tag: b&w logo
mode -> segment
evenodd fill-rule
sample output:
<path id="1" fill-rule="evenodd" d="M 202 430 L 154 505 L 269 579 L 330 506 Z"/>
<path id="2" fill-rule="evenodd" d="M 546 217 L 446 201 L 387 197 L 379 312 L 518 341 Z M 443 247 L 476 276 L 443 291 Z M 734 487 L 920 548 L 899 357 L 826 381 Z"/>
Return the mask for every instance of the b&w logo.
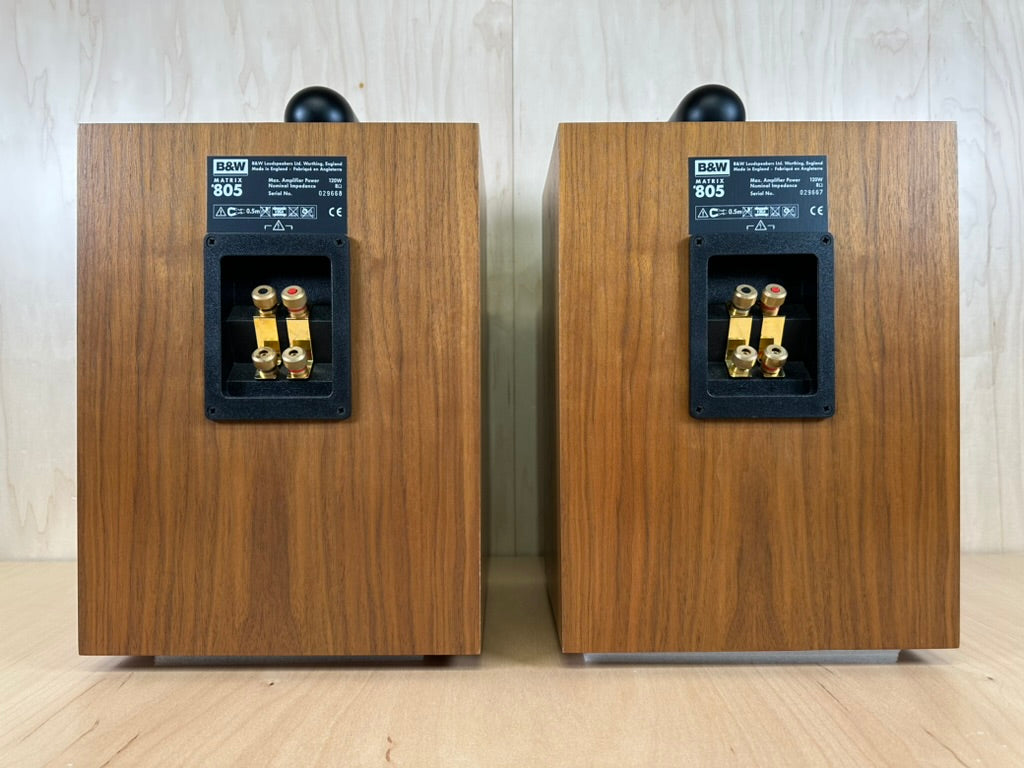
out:
<path id="1" fill-rule="evenodd" d="M 694 176 L 726 176 L 730 175 L 730 159 L 696 159 Z"/>
<path id="2" fill-rule="evenodd" d="M 244 175 L 248 175 L 248 158 L 215 158 L 213 161 L 213 175 L 231 175 L 235 176 Z"/>

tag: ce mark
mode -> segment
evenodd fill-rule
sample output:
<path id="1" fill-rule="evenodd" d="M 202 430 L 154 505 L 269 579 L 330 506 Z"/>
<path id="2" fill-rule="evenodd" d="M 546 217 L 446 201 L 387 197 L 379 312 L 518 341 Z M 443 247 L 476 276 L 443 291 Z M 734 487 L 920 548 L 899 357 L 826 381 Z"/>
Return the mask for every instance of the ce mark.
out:
<path id="1" fill-rule="evenodd" d="M 824 205 L 817 205 L 815 206 L 810 206 L 809 211 L 811 216 L 824 216 Z"/>
<path id="2" fill-rule="evenodd" d="M 344 208 L 339 206 L 337 207 L 332 206 L 328 209 L 328 213 L 329 217 L 342 218 L 344 217 Z"/>

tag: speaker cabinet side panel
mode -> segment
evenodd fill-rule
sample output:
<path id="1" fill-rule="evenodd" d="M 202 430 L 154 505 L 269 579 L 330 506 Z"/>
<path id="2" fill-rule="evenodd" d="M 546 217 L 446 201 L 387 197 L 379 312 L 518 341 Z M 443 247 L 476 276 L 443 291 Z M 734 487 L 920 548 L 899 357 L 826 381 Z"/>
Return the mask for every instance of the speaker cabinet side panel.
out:
<path id="1" fill-rule="evenodd" d="M 558 634 L 562 633 L 562 614 L 561 599 L 562 577 L 560 553 L 561 547 L 561 507 L 559 499 L 558 446 L 559 382 L 558 371 L 558 305 L 559 223 L 562 205 L 560 177 L 560 133 L 556 138 L 543 195 L 542 219 L 543 235 L 541 340 L 538 374 L 539 467 L 542 541 L 541 547 L 545 562 L 546 584 Z"/>

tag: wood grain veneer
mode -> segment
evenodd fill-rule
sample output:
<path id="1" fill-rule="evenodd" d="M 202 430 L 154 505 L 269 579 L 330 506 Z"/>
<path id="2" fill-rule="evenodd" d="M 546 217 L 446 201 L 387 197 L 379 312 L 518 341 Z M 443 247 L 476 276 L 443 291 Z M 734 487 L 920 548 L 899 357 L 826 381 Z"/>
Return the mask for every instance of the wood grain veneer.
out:
<path id="1" fill-rule="evenodd" d="M 333 125 L 236 124 L 232 125 L 82 125 L 79 134 L 79 315 L 78 328 L 79 625 L 81 653 L 159 655 L 478 654 L 481 640 L 481 253 L 478 129 L 472 124 L 375 124 Z M 349 233 L 351 240 L 353 415 L 347 422 L 211 422 L 204 418 L 202 281 L 206 156 L 217 155 L 346 155 L 349 159 Z"/>
<path id="2" fill-rule="evenodd" d="M 549 406 L 542 407 L 552 460 L 546 468 L 552 521 L 548 563 L 552 601 L 565 652 L 706 651 L 948 647 L 959 644 L 959 460 L 957 190 L 955 125 L 948 123 L 747 123 L 743 124 L 577 124 L 560 126 L 545 195 L 545 274 L 551 292 L 545 299 Z M 688 414 L 688 157 L 823 154 L 829 157 L 830 228 L 835 236 L 837 413 L 828 420 L 697 421 Z"/>

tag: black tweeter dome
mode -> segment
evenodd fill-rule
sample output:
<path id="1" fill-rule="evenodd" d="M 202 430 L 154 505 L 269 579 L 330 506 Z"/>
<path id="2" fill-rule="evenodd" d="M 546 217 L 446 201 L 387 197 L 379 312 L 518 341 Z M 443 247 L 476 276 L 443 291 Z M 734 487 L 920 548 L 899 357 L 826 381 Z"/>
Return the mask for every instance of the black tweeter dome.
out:
<path id="1" fill-rule="evenodd" d="M 327 122 L 346 123 L 359 122 L 352 107 L 342 95 L 332 89 L 322 86 L 312 86 L 303 89 L 294 94 L 286 106 L 284 116 L 285 122 Z"/>
<path id="2" fill-rule="evenodd" d="M 695 88 L 684 97 L 670 117 L 668 122 L 705 122 L 728 121 L 745 121 L 746 117 L 745 109 L 742 101 L 736 93 L 727 87 L 719 84 L 707 84 Z"/>

